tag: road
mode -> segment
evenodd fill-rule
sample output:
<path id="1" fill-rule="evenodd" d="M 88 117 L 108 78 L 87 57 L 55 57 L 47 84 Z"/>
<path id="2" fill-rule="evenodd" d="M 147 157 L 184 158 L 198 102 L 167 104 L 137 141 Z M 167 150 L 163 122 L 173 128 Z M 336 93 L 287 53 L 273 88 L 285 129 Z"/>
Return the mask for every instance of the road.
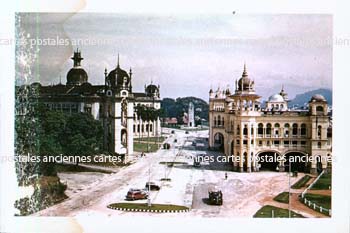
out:
<path id="1" fill-rule="evenodd" d="M 191 131 L 186 135 L 184 131 L 176 130 L 175 134 L 170 134 L 166 141 L 171 144 L 171 149 L 167 150 L 162 149 L 155 153 L 150 153 L 146 156 L 138 159 L 134 164 L 120 169 L 117 173 L 109 174 L 84 187 L 80 187 L 79 192 L 71 193 L 69 198 L 63 202 L 34 214 L 34 216 L 91 216 L 95 215 L 108 216 L 120 215 L 129 216 L 147 216 L 151 215 L 164 216 L 177 216 L 181 215 L 188 216 L 217 217 L 250 217 L 262 206 L 272 201 L 273 197 L 282 192 L 288 190 L 288 178 L 286 173 L 269 172 L 249 173 L 237 173 L 231 171 L 231 167 L 226 164 L 214 162 L 204 163 L 198 168 L 193 168 L 193 157 L 199 154 L 204 154 L 216 157 L 223 154 L 216 152 L 203 150 L 208 131 Z M 107 205 L 118 202 L 125 202 L 125 195 L 130 188 L 142 188 L 149 179 L 161 185 L 160 191 L 151 192 L 151 203 L 185 205 L 192 209 L 187 213 L 170 213 L 158 214 L 154 213 L 126 212 L 108 209 Z M 223 206 L 210 206 L 205 203 L 208 195 L 208 188 L 212 186 L 216 186 L 222 190 L 224 201 Z M 176 162 L 173 167 L 168 167 L 160 162 Z M 171 178 L 171 182 L 159 181 L 163 177 Z M 193 141 L 197 141 L 198 148 L 192 146 Z M 146 200 L 140 200 L 135 202 L 146 202 Z M 296 182 L 296 178 L 292 178 L 292 182 Z M 229 175 L 225 180 L 225 173 Z M 176 144 L 173 139 L 177 139 Z"/>

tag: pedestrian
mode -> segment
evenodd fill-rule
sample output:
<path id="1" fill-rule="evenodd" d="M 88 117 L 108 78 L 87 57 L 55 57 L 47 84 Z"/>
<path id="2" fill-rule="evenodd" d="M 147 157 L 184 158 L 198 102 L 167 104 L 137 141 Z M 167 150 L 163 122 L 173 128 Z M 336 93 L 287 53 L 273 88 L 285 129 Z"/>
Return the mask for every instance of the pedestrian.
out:
<path id="1" fill-rule="evenodd" d="M 225 174 L 225 180 L 227 180 L 228 176 L 226 171 Z"/>

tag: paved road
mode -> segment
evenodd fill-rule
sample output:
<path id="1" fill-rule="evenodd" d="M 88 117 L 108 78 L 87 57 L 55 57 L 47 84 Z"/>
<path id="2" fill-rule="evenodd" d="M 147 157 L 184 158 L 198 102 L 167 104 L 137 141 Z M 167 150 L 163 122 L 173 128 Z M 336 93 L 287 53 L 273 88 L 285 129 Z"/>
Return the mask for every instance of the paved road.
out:
<path id="1" fill-rule="evenodd" d="M 232 172 L 230 166 L 216 162 L 203 164 L 200 168 L 193 168 L 193 157 L 204 153 L 215 157 L 222 155 L 218 152 L 198 150 L 191 143 L 207 136 L 208 131 L 191 132 L 187 134 L 177 129 L 175 134 L 170 134 L 167 142 L 171 144 L 171 150 L 159 150 L 158 152 L 149 154 L 128 167 L 123 167 L 116 173 L 110 174 L 86 187 L 80 192 L 74 194 L 65 201 L 33 215 L 40 216 L 91 216 L 96 215 L 109 216 L 114 215 L 137 216 L 147 216 L 151 215 L 164 216 L 182 215 L 187 216 L 218 217 L 251 217 L 260 208 L 264 205 L 271 202 L 273 198 L 281 192 L 288 190 L 288 176 L 284 173 L 270 172 L 248 173 L 240 173 Z M 175 204 L 193 207 L 189 213 L 170 214 L 140 213 L 125 212 L 108 209 L 107 205 L 117 202 L 125 202 L 125 196 L 129 188 L 143 188 L 148 179 L 160 183 L 160 192 L 151 192 L 152 203 Z M 208 188 L 214 184 L 222 190 L 224 202 L 222 206 L 208 206 L 204 199 L 208 197 Z M 169 168 L 159 162 L 172 162 L 178 163 Z M 166 177 L 171 179 L 171 182 L 161 182 L 160 179 Z M 298 179 L 292 178 L 292 183 Z M 146 202 L 144 199 L 136 202 Z M 225 173 L 229 175 L 225 180 Z M 174 144 L 174 139 L 178 140 Z"/>

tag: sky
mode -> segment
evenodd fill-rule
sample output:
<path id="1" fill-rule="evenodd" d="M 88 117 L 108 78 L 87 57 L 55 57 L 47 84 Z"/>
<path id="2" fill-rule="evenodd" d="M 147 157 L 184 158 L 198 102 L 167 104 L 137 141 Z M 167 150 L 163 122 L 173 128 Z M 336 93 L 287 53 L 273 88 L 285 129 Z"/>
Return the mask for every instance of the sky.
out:
<path id="1" fill-rule="evenodd" d="M 128 71 L 131 67 L 133 71 L 133 91 L 140 92 L 144 90 L 144 85 L 152 83 L 160 85 L 161 97 L 169 97 L 173 98 L 189 96 L 195 96 L 208 101 L 208 93 L 211 86 L 215 91 L 218 87 L 234 89 L 235 80 L 241 77 L 244 63 L 246 63 L 249 77 L 255 81 L 257 94 L 263 96 L 262 100 L 280 91 L 282 85 L 291 98 L 300 93 L 320 88 L 332 89 L 332 15 L 245 15 L 233 14 L 191 15 L 157 15 L 82 13 L 74 14 L 46 13 L 36 14 L 21 14 L 16 34 L 26 38 L 30 43 L 24 46 L 18 46 L 17 51 L 26 51 L 25 56 L 27 60 L 31 59 L 30 66 L 32 80 L 39 81 L 44 84 L 57 84 L 61 78 L 62 83 L 66 83 L 66 74 L 72 66 L 71 55 L 78 46 L 84 58 L 82 65 L 89 75 L 89 82 L 93 84 L 103 84 L 105 67 L 109 71 L 117 66 L 117 56 L 119 52 L 121 68 Z M 69 40 L 69 45 L 57 45 L 59 40 Z M 42 45 L 44 39 L 50 39 L 51 45 Z M 24 68 L 18 65 L 17 73 Z M 37 36 L 40 40 L 34 40 Z M 32 52 L 35 56 L 29 56 Z"/>

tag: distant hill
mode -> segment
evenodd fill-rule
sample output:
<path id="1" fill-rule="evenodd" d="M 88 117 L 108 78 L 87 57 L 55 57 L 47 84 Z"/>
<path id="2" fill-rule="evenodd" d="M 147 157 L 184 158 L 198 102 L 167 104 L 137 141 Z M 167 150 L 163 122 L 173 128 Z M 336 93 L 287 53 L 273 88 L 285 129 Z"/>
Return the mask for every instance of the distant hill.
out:
<path id="1" fill-rule="evenodd" d="M 161 106 L 164 112 L 164 117 L 175 117 L 177 118 L 179 123 L 181 123 L 184 113 L 188 111 L 188 107 L 190 102 L 194 103 L 195 112 L 195 116 L 199 116 L 200 118 L 208 120 L 209 112 L 209 104 L 205 101 L 199 98 L 193 97 L 184 97 L 182 98 L 173 99 L 171 98 L 164 98 L 161 103 Z"/>
<path id="2" fill-rule="evenodd" d="M 318 94 L 320 94 L 325 97 L 329 105 L 332 105 L 332 91 L 328 89 L 319 89 L 310 91 L 300 94 L 296 95 L 296 97 L 292 100 L 290 101 L 289 106 L 291 107 L 295 105 L 302 106 L 306 103 L 308 103 L 313 95 Z"/>

